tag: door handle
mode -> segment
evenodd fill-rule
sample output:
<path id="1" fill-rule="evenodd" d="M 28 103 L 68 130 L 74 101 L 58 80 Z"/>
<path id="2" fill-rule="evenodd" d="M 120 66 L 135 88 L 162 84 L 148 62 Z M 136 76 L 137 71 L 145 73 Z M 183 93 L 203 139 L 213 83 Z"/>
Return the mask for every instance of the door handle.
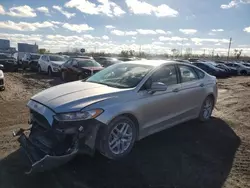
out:
<path id="1" fill-rule="evenodd" d="M 202 83 L 201 82 L 200 87 L 204 87 L 204 83 Z"/>
<path id="2" fill-rule="evenodd" d="M 179 88 L 176 88 L 171 91 L 173 92 L 179 92 Z"/>

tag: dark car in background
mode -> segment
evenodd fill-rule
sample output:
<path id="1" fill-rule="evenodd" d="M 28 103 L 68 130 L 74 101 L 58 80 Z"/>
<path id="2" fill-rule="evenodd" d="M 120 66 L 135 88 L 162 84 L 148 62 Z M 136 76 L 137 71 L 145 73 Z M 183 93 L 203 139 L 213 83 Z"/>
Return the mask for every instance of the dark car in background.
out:
<path id="1" fill-rule="evenodd" d="M 93 59 L 76 58 L 72 58 L 67 61 L 61 66 L 61 76 L 62 80 L 67 81 L 71 81 L 84 79 L 89 77 L 90 76 L 103 69 L 103 67 L 97 62 Z"/>
<path id="2" fill-rule="evenodd" d="M 0 65 L 1 63 L 4 67 L 4 71 L 16 71 L 14 72 L 18 71 L 18 65 L 16 59 L 9 54 L 1 53 L 0 56 Z"/>
<path id="3" fill-rule="evenodd" d="M 30 53 L 26 53 L 23 58 L 22 61 L 22 69 L 24 70 L 28 68 L 33 71 L 38 71 L 38 61 L 41 55 L 40 54 Z"/>
<path id="4" fill-rule="evenodd" d="M 107 67 L 114 64 L 121 62 L 121 61 L 116 58 L 108 57 L 95 57 L 94 59 L 104 67 Z"/>
<path id="5" fill-rule="evenodd" d="M 216 67 L 226 70 L 229 74 L 233 76 L 238 75 L 238 72 L 236 68 L 232 67 L 230 67 L 228 66 L 223 63 L 217 63 Z"/>
<path id="6" fill-rule="evenodd" d="M 209 74 L 215 76 L 219 78 L 224 78 L 229 76 L 229 74 L 224 70 L 216 67 L 211 64 L 202 62 L 198 62 L 194 63 L 191 63 L 194 65 L 203 70 Z"/>

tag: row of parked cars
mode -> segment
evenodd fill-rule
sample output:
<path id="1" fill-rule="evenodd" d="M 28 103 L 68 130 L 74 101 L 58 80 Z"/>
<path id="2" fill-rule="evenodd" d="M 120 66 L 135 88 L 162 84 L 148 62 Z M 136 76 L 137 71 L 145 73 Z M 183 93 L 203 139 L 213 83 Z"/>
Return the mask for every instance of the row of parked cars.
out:
<path id="1" fill-rule="evenodd" d="M 246 75 L 250 75 L 250 62 L 248 61 L 232 61 L 228 62 L 220 61 L 215 61 L 196 59 L 191 59 L 187 60 L 178 60 L 176 61 L 190 63 L 196 66 L 205 71 L 211 75 L 215 76 L 219 78 L 223 78 L 231 76 L 241 75 L 245 76 Z"/>

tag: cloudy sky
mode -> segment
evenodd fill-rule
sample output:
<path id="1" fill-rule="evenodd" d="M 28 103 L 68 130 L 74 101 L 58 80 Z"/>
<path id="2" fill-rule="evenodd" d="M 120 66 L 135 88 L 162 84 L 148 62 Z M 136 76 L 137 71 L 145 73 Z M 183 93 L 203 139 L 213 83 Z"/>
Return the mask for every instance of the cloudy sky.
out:
<path id="1" fill-rule="evenodd" d="M 38 1 L 32 0 L 0 0 L 0 38 L 11 39 L 11 45 L 15 48 L 17 42 L 37 43 L 40 48 L 46 48 L 54 52 L 66 50 L 74 48 L 84 48 L 88 51 L 98 51 L 117 52 L 128 49 L 133 49 L 137 51 L 141 48 L 144 51 L 152 53 L 170 53 L 170 49 L 175 48 L 181 49 L 192 48 L 194 53 L 203 53 L 205 48 L 205 53 L 211 53 L 213 49 L 220 54 L 226 53 L 230 37 L 233 38 L 232 49 L 243 49 L 243 54 L 250 54 L 250 0 L 140 0 L 42 0 Z"/>

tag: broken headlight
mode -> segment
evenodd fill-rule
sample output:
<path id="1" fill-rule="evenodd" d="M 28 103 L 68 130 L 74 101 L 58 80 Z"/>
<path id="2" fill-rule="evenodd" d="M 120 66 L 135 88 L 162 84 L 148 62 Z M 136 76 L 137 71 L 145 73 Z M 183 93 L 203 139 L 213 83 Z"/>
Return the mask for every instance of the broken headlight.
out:
<path id="1" fill-rule="evenodd" d="M 55 116 L 54 116 L 57 121 L 78 121 L 91 119 L 95 118 L 100 115 L 103 111 L 102 109 L 96 109 L 92 110 L 84 111 L 74 112 L 58 114 Z"/>

